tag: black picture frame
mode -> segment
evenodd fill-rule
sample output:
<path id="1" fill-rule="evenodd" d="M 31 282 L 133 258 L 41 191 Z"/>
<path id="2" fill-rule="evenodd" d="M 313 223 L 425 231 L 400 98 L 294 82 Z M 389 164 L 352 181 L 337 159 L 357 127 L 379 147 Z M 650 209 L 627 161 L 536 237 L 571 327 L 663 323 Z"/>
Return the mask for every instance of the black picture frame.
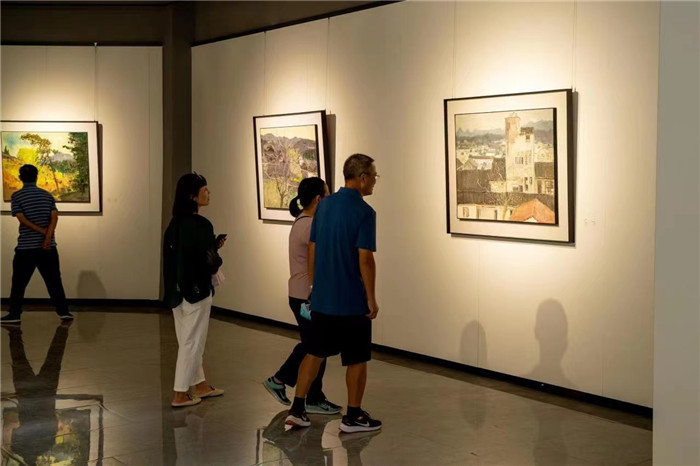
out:
<path id="1" fill-rule="evenodd" d="M 288 209 L 289 203 L 296 195 L 295 186 L 304 178 L 311 176 L 319 176 L 330 185 L 327 169 L 329 165 L 328 135 L 325 109 L 307 112 L 257 116 L 253 117 L 253 134 L 254 138 L 258 216 L 259 220 L 277 222 L 290 222 L 294 220 Z M 273 164 L 264 160 L 266 151 L 275 142 L 289 143 L 293 141 L 294 147 L 287 146 L 281 160 Z M 287 158 L 289 150 L 294 151 L 297 160 Z M 309 156 L 312 150 L 314 159 L 310 161 Z M 274 192 L 270 192 L 271 186 L 275 186 Z M 315 162 L 316 170 L 312 170 Z M 262 133 L 267 129 L 269 133 Z"/>
<path id="2" fill-rule="evenodd" d="M 447 233 L 456 236 L 561 244 L 575 244 L 575 163 L 573 90 L 567 89 L 546 91 L 448 99 L 444 100 Z"/>

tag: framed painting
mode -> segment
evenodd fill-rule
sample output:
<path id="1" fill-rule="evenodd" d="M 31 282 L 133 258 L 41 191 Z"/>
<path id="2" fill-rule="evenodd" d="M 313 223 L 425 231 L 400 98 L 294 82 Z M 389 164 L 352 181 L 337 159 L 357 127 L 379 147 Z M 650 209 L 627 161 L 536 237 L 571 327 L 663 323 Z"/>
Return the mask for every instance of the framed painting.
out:
<path id="1" fill-rule="evenodd" d="M 571 89 L 542 92 L 445 100 L 447 204 L 447 230 L 449 234 L 557 243 L 574 243 L 574 175 L 572 97 Z"/>
<path id="2" fill-rule="evenodd" d="M 258 197 L 258 215 L 261 220 L 284 221 L 293 221 L 288 209 L 291 201 L 296 197 L 300 180 L 310 177 L 321 177 L 328 182 L 326 171 L 326 149 L 327 145 L 326 114 L 324 110 L 312 112 L 254 117 L 254 133 Z"/>
<path id="3" fill-rule="evenodd" d="M 100 192 L 100 181 L 97 122 L 50 122 L 28 121 L 1 121 L 0 126 L 0 135 L 2 151 L 2 172 L 3 188 L 2 211 L 8 213 L 11 209 L 10 202 L 12 194 L 23 186 L 19 178 L 19 168 L 26 163 L 38 167 L 37 186 L 50 192 L 55 197 L 59 212 L 88 212 L 93 213 L 101 211 Z"/>

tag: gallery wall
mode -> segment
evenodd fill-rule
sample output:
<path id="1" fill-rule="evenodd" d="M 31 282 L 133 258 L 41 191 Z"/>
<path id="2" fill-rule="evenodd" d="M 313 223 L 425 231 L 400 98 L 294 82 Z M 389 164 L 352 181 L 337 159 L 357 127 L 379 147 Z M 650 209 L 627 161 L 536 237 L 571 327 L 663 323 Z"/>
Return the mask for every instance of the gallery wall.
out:
<path id="1" fill-rule="evenodd" d="M 403 2 L 347 15 L 193 48 L 193 169 L 207 176 L 213 199 L 204 214 L 212 220 L 217 233 L 229 233 L 228 242 L 222 252 L 227 281 L 214 298 L 216 306 L 286 322 L 294 322 L 287 303 L 287 241 L 290 224 L 264 223 L 257 218 L 253 116 L 324 109 L 335 117 L 334 191 L 340 186 L 342 161 L 355 151 L 372 155 L 381 176 L 373 196 L 365 199 L 377 210 L 377 291 L 381 311 L 373 327 L 376 343 L 642 405 L 652 405 L 654 234 L 659 4 L 648 2 L 539 3 Z M 446 232 L 445 159 L 443 99 L 528 92 L 572 87 L 577 93 L 576 244 L 561 246 L 449 236 Z"/>
<path id="2" fill-rule="evenodd" d="M 657 199 L 656 228 L 654 369 L 654 465 L 700 465 L 700 345 L 700 186 L 698 179 L 700 172 L 700 92 L 700 2 L 662 2 L 660 9 L 660 54 Z"/>
<path id="3" fill-rule="evenodd" d="M 81 120 L 98 121 L 102 129 L 102 215 L 60 215 L 56 234 L 65 290 L 68 298 L 158 299 L 160 278 L 160 243 L 162 198 L 162 60 L 160 47 L 86 47 L 2 46 L 2 119 L 52 121 Z M 12 254 L 16 244 L 18 220 L 4 213 L 1 218 L 2 244 L 2 297 L 8 297 L 10 292 Z M 49 297 L 40 276 L 36 272 L 26 292 L 26 297 L 37 298 Z"/>

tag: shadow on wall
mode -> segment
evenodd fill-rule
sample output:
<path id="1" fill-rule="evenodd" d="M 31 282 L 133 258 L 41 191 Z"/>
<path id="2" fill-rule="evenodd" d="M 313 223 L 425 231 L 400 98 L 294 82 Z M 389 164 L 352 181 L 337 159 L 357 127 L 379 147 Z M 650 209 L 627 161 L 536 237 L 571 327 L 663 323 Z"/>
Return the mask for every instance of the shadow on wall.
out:
<path id="1" fill-rule="evenodd" d="M 485 331 L 482 325 L 476 321 L 472 321 L 464 327 L 462 334 L 460 352 L 461 358 L 461 362 L 478 367 L 487 367 L 487 348 Z M 460 397 L 460 405 L 462 416 L 477 432 L 484 425 L 487 415 L 487 409 L 488 401 L 485 397 L 485 390 L 479 389 L 468 395 Z M 469 357 L 475 341 L 477 345 L 477 352 L 476 361 Z"/>
<path id="2" fill-rule="evenodd" d="M 77 293 L 78 298 L 83 299 L 91 298 L 92 299 L 105 299 L 107 296 L 106 290 L 96 272 L 92 271 L 81 271 L 78 278 Z M 104 325 L 105 317 L 104 313 L 100 312 L 95 312 L 91 317 L 88 325 L 81 321 L 81 319 L 77 319 L 77 327 L 78 333 L 82 341 L 96 341 Z"/>
<path id="3" fill-rule="evenodd" d="M 81 271 L 79 275 L 77 289 L 77 297 L 83 299 L 89 298 L 96 299 L 105 299 L 107 296 L 106 289 L 95 271 Z"/>
<path id="4" fill-rule="evenodd" d="M 566 377 L 562 367 L 562 361 L 568 347 L 568 320 L 564 309 L 561 303 L 553 299 L 549 299 L 540 304 L 537 313 L 535 328 L 535 335 L 540 345 L 540 360 L 530 373 L 524 376 L 526 378 L 568 388 L 576 388 Z M 563 430 L 567 414 L 565 410 L 558 409 L 552 410 L 538 403 L 530 405 L 534 416 L 538 423 L 538 430 L 533 451 L 534 464 L 567 464 L 569 458 L 564 437 Z"/>
<path id="5" fill-rule="evenodd" d="M 575 387 L 565 376 L 562 366 L 562 361 L 568 347 L 568 322 L 565 311 L 561 303 L 553 299 L 549 299 L 540 304 L 537 313 L 535 328 L 535 336 L 539 343 L 540 351 L 540 360 L 530 373 L 522 375 L 526 378 L 558 386 L 575 389 Z"/>

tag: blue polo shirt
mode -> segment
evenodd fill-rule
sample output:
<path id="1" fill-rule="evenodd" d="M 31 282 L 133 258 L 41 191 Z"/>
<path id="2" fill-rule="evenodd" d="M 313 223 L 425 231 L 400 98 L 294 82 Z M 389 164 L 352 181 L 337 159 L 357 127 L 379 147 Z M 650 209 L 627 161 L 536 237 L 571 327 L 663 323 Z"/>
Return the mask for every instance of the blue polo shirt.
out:
<path id="1" fill-rule="evenodd" d="M 51 211 L 56 210 L 56 205 L 54 197 L 47 191 L 36 186 L 36 183 L 24 183 L 23 188 L 13 193 L 11 197 L 11 212 L 13 217 L 21 213 L 31 222 L 40 227 L 45 228 L 49 227 L 51 216 Z M 25 226 L 20 223 L 18 242 L 16 250 L 24 250 L 41 248 L 44 240 L 44 235 Z M 56 248 L 55 234 L 51 240 L 51 246 Z"/>
<path id="2" fill-rule="evenodd" d="M 315 243 L 314 274 L 313 291 L 311 297 L 311 308 L 314 312 L 342 316 L 364 315 L 369 313 L 366 294 L 360 271 L 358 249 L 376 251 L 376 214 L 373 208 L 367 204 L 357 190 L 343 187 L 337 192 L 323 199 L 316 211 L 311 228 L 310 241 Z"/>

